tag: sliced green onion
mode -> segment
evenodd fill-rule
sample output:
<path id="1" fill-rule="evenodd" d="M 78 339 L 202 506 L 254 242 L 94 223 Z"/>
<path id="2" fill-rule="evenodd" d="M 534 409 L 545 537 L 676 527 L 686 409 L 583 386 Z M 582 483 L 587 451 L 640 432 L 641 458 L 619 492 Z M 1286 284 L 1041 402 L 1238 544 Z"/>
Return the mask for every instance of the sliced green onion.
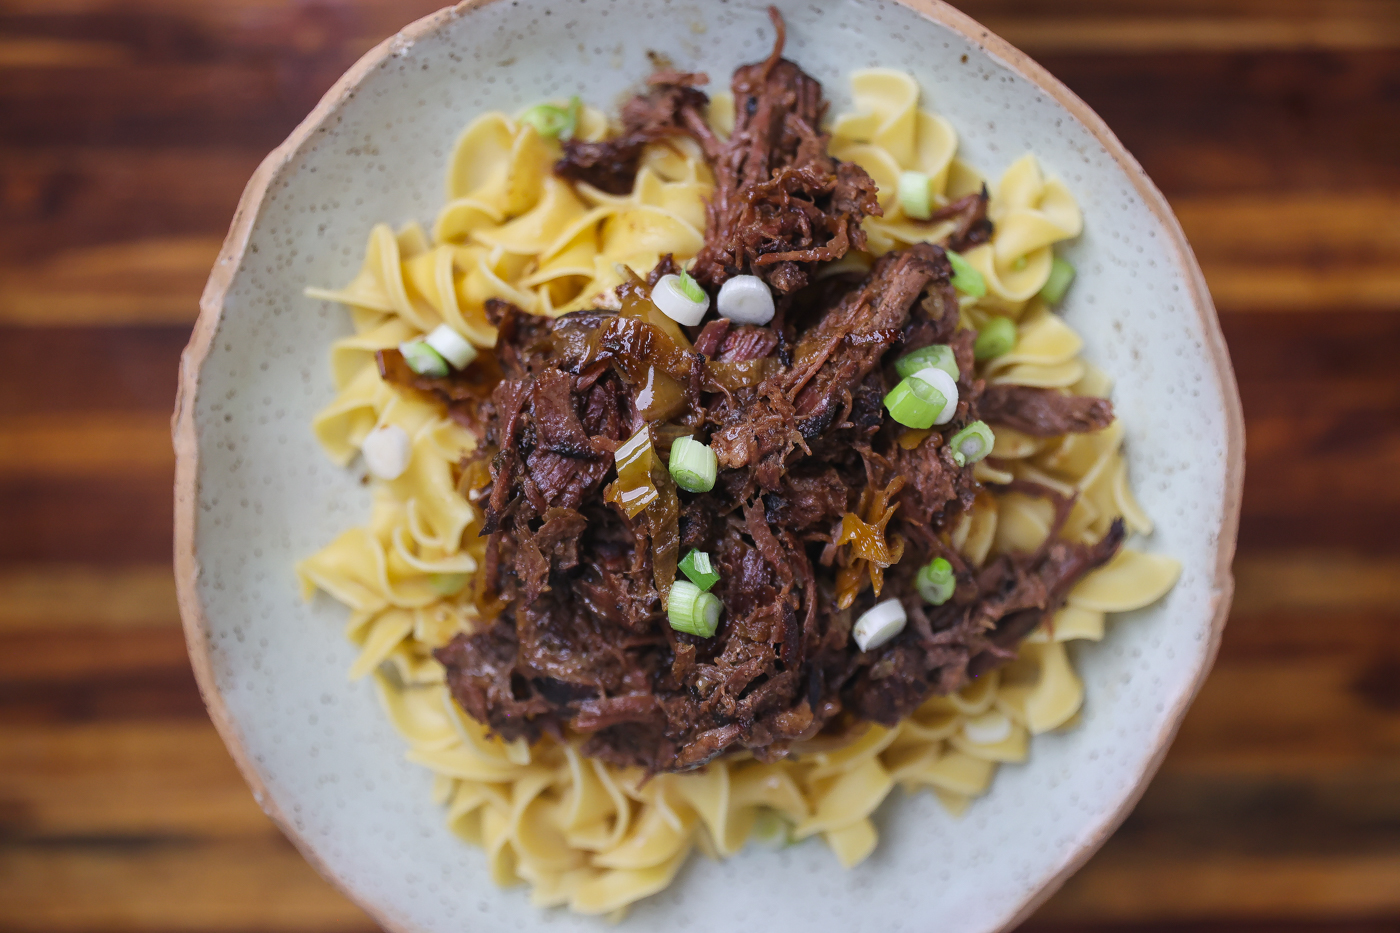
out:
<path id="1" fill-rule="evenodd" d="M 986 295 L 986 285 L 985 280 L 981 273 L 976 269 L 960 254 L 951 250 L 945 250 L 946 254 L 953 269 L 951 283 L 957 291 L 970 296 L 979 298 Z"/>
<path id="2" fill-rule="evenodd" d="M 581 107 L 581 99 L 574 95 L 566 109 L 552 104 L 538 104 L 526 110 L 519 118 L 522 123 L 532 126 L 542 137 L 568 139 L 572 137 L 577 128 Z"/>
<path id="3" fill-rule="evenodd" d="M 1012 262 L 1012 269 L 1017 272 L 1022 271 L 1025 269 L 1028 263 L 1026 256 L 1022 255 Z"/>
<path id="4" fill-rule="evenodd" d="M 859 617 L 852 629 L 852 636 L 862 652 L 869 651 L 881 646 L 899 634 L 907 624 L 907 614 L 898 598 L 890 598 L 874 606 Z"/>
<path id="5" fill-rule="evenodd" d="M 707 552 L 697 549 L 692 549 L 679 563 L 678 568 L 688 579 L 703 591 L 708 591 L 720 580 L 720 575 L 716 571 Z"/>
<path id="6" fill-rule="evenodd" d="M 446 377 L 449 372 L 449 365 L 444 357 L 424 341 L 419 340 L 401 343 L 399 349 L 410 369 L 418 375 L 430 377 Z"/>
<path id="7" fill-rule="evenodd" d="M 926 429 L 948 421 L 955 412 L 958 398 L 956 384 L 944 371 L 933 367 L 927 367 L 904 379 L 885 396 L 884 403 L 892 418 L 900 424 L 917 429 Z"/>
<path id="8" fill-rule="evenodd" d="M 460 592 L 468 584 L 469 576 L 464 573 L 434 573 L 429 576 L 429 584 L 438 593 L 445 596 L 450 596 Z"/>
<path id="9" fill-rule="evenodd" d="M 974 355 L 976 360 L 981 361 L 1004 355 L 1014 349 L 1017 339 L 1016 324 L 1007 317 L 992 317 L 979 333 L 974 344 Z"/>
<path id="10" fill-rule="evenodd" d="M 1063 299 L 1076 274 L 1075 268 L 1067 261 L 1056 256 L 1052 263 L 1050 273 L 1044 285 L 1039 293 L 1039 297 L 1048 305 L 1058 305 Z"/>
<path id="11" fill-rule="evenodd" d="M 956 586 L 956 581 L 950 561 L 940 557 L 935 559 L 920 569 L 916 577 L 916 588 L 925 601 L 936 606 L 946 603 L 952 596 Z"/>
<path id="12" fill-rule="evenodd" d="M 677 580 L 672 585 L 667 604 L 669 624 L 673 629 L 704 638 L 712 637 L 717 630 L 722 604 L 715 595 L 703 591 L 693 583 L 683 580 Z"/>
<path id="13" fill-rule="evenodd" d="M 925 173 L 914 171 L 906 171 L 901 174 L 898 184 L 898 200 L 903 213 L 909 218 L 919 220 L 927 220 L 931 214 L 930 191 L 930 177 Z"/>
<path id="14" fill-rule="evenodd" d="M 985 422 L 979 420 L 969 424 L 950 439 L 949 443 L 954 461 L 960 467 L 977 462 L 989 455 L 995 442 L 994 434 Z"/>
<path id="15" fill-rule="evenodd" d="M 896 360 L 895 367 L 900 377 L 908 377 L 919 371 L 931 367 L 944 371 L 956 381 L 960 376 L 953 349 L 947 345 L 931 345 L 912 351 Z"/>
<path id="16" fill-rule="evenodd" d="M 673 442 L 670 453 L 669 472 L 679 487 L 689 492 L 705 492 L 714 488 L 717 472 L 717 459 L 710 447 L 689 437 L 680 437 Z"/>
<path id="17" fill-rule="evenodd" d="M 793 824 L 783 815 L 770 807 L 760 807 L 752 828 L 750 838 L 761 846 L 774 849 L 781 849 L 793 843 Z"/>
<path id="18" fill-rule="evenodd" d="M 683 270 L 677 274 L 677 286 L 682 293 L 693 302 L 708 302 L 708 295 L 687 271 Z"/>

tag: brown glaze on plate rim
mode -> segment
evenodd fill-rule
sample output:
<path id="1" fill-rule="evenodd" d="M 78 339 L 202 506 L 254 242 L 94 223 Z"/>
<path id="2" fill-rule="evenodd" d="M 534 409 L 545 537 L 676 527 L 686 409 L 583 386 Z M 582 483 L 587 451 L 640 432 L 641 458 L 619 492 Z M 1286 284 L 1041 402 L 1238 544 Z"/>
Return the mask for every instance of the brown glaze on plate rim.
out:
<path id="1" fill-rule="evenodd" d="M 172 431 L 176 462 L 175 486 L 174 563 L 178 604 L 193 670 L 210 718 L 262 809 L 322 876 L 391 933 L 414 933 L 411 927 L 362 900 L 322 862 L 269 795 L 217 687 L 209 651 L 209 627 L 196 588 L 198 564 L 195 548 L 199 454 L 195 409 L 201 368 L 212 346 L 227 292 L 242 261 L 255 219 L 272 180 L 302 146 L 381 63 L 452 22 L 498 0 L 467 0 L 419 19 L 369 51 L 340 78 L 286 140 L 264 159 L 246 186 L 201 298 L 199 315 L 181 361 Z M 1128 176 L 1138 194 L 1169 235 L 1169 246 L 1187 275 L 1191 301 L 1201 321 L 1205 347 L 1223 396 L 1227 446 L 1221 521 L 1216 538 L 1216 567 L 1212 590 L 1213 615 L 1209 643 L 1191 688 L 1178 697 L 1154 742 L 1154 753 L 1143 765 L 1121 807 L 1099 820 L 1040 888 L 1028 892 L 991 933 L 1000 933 L 1024 921 L 1094 854 L 1133 809 L 1162 762 L 1186 712 L 1214 663 L 1233 593 L 1232 565 L 1238 529 L 1244 470 L 1244 424 L 1232 366 L 1207 285 L 1179 223 L 1161 192 L 1097 114 L 1039 64 L 974 20 L 941 0 L 892 0 L 931 21 L 952 30 L 1049 95 L 1085 127 Z"/>

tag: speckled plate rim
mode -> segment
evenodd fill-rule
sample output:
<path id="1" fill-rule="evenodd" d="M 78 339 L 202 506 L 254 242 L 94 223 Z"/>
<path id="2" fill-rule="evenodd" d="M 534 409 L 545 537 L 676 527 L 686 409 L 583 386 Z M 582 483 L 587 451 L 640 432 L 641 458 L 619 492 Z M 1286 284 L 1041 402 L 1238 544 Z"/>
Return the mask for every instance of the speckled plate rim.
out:
<path id="1" fill-rule="evenodd" d="M 172 431 L 176 462 L 175 486 L 174 561 L 178 605 L 195 678 L 211 719 L 259 805 L 317 871 L 391 933 L 414 933 L 358 896 L 322 862 L 271 798 L 217 687 L 209 650 L 210 628 L 196 588 L 199 448 L 195 414 L 201 369 L 214 341 L 228 290 L 242 262 L 256 218 L 272 181 L 306 142 L 381 63 L 461 17 L 499 0 L 467 0 L 419 19 L 369 51 L 343 75 L 281 145 L 267 155 L 247 184 L 201 298 L 199 315 L 181 361 Z M 1084 843 L 1064 858 L 1048 882 L 1026 893 L 1019 906 L 994 933 L 1010 929 L 1024 921 L 1094 854 L 1134 808 L 1164 758 L 1186 712 L 1213 665 L 1233 594 L 1232 566 L 1239 520 L 1244 470 L 1243 415 L 1230 359 L 1207 286 L 1180 224 L 1160 191 L 1099 116 L 1040 65 L 974 20 L 941 0 L 894 0 L 901 5 L 963 36 L 998 62 L 1040 88 L 1082 124 L 1128 176 L 1138 194 L 1169 235 L 1169 247 L 1188 276 L 1190 301 L 1200 319 L 1205 348 L 1222 394 L 1227 441 L 1223 497 L 1213 585 L 1213 613 L 1207 650 L 1190 688 L 1178 697 L 1153 742 L 1154 753 L 1145 761 L 1121 807 L 1101 818 Z"/>

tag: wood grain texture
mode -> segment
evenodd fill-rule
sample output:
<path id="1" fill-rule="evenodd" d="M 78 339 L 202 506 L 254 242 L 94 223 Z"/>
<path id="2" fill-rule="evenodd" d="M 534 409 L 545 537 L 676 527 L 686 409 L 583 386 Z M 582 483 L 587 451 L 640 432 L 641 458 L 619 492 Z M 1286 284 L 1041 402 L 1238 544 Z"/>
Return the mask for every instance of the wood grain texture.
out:
<path id="1" fill-rule="evenodd" d="M 209 266 L 246 178 L 352 60 L 379 39 L 437 5 L 436 0 L 301 3 L 261 0 L 6 0 L 0 4 L 0 930 L 88 933 L 115 931 L 372 931 L 372 923 L 322 881 L 260 813 L 207 720 L 183 651 L 170 570 L 170 414 L 177 364 Z M 1038 931 L 1370 933 L 1400 929 L 1400 418 L 1400 37 L 1400 9 L 1385 0 L 971 0 L 962 7 L 1028 50 L 1101 113 L 1170 198 L 1199 256 L 1222 315 L 1245 406 L 1249 451 L 1235 606 L 1218 663 L 1157 780 L 1119 833 L 1026 927 Z"/>

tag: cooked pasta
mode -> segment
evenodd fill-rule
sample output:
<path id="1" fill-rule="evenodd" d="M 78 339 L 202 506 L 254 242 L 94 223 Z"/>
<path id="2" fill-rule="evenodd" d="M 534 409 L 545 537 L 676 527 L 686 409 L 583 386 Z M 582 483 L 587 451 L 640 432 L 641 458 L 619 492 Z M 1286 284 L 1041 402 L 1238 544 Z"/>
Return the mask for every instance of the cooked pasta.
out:
<path id="1" fill-rule="evenodd" d="M 536 314 L 555 315 L 607 301 L 626 267 L 645 273 L 667 254 L 685 261 L 701 248 L 712 177 L 696 145 L 683 138 L 647 144 L 631 194 L 616 196 L 551 174 L 559 144 L 503 113 L 487 113 L 466 128 L 448 162 L 446 203 L 429 235 L 417 225 L 371 230 L 361 272 L 341 290 L 307 289 L 307 295 L 346 304 L 356 331 L 330 349 L 337 399 L 314 420 L 314 431 L 332 460 L 348 467 L 374 429 L 394 425 L 411 439 L 410 467 L 393 481 L 374 480 L 372 514 L 296 567 L 308 599 L 320 588 L 351 609 L 346 634 L 360 649 L 351 678 L 370 677 L 412 760 L 435 773 L 434 793 L 453 832 L 484 849 L 497 884 L 529 883 L 535 904 L 609 915 L 668 885 L 693 847 L 717 859 L 737 853 L 760 825 L 793 842 L 820 835 L 844 867 L 862 862 L 878 842 L 870 816 L 896 786 L 912 793 L 927 787 L 956 815 L 987 791 L 1000 763 L 1026 761 L 1032 736 L 1073 724 L 1085 697 L 1064 643 L 1105 637 L 1105 615 L 1145 607 L 1172 588 L 1180 568 L 1175 560 L 1126 549 L 1078 583 L 1053 621 L 1026 638 L 1016 661 L 952 695 L 933 697 L 893 730 L 875 724 L 840 748 L 812 745 L 777 763 L 723 757 L 694 772 L 651 776 L 582 756 L 577 739 L 504 742 L 456 706 L 431 651 L 480 624 L 493 609 L 476 603 L 471 578 L 483 558 L 482 512 L 463 495 L 463 457 L 475 439 L 434 403 L 381 380 L 373 354 L 446 324 L 479 348 L 491 348 L 496 337 L 483 306 L 498 297 Z M 1072 389 L 1077 394 L 1107 396 L 1109 378 L 1080 357 L 1080 336 L 1035 298 L 1050 272 L 1053 245 L 1081 232 L 1081 212 L 1068 190 L 1027 154 L 1009 165 L 991 191 L 992 239 L 965 254 L 987 281 L 986 297 L 962 300 L 965 323 L 978 328 L 992 313 L 1017 320 L 1016 349 L 979 367 L 988 382 Z M 907 74 L 875 68 L 852 75 L 856 110 L 834 121 L 831 153 L 861 165 L 879 185 L 884 216 L 864 220 L 870 252 L 845 259 L 850 265 L 948 232 L 904 217 L 894 192 L 903 171 L 929 175 L 936 204 L 981 188 L 982 176 L 956 158 L 957 134 L 948 120 L 919 108 L 919 88 Z M 1129 488 L 1118 422 L 1101 431 L 1046 439 L 998 428 L 992 457 L 976 468 L 983 481 L 1031 480 L 1074 499 L 1063 537 L 1092 543 L 1120 516 L 1131 531 L 1147 536 L 1153 527 Z M 949 540 L 976 567 L 999 553 L 1037 548 L 1050 532 L 1054 507 L 1045 501 L 993 486 L 980 494 Z M 598 140 L 609 131 L 603 114 L 585 107 L 578 134 Z M 720 96 L 711 106 L 710 122 L 722 133 L 732 119 L 732 103 Z"/>

